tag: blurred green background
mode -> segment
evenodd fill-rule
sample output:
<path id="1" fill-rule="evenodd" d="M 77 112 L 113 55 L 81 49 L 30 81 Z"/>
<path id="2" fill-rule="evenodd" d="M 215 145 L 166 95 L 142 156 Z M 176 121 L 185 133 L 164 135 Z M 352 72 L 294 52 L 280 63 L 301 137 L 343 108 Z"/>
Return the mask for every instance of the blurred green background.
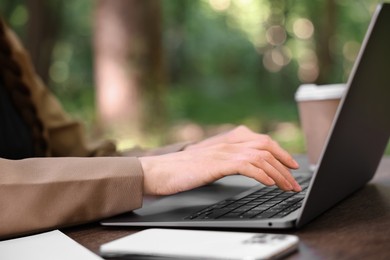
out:
<path id="1" fill-rule="evenodd" d="M 171 142 L 201 138 L 239 124 L 244 124 L 257 131 L 269 134 L 281 143 L 289 152 L 300 153 L 305 151 L 294 94 L 298 86 L 304 83 L 316 83 L 321 84 L 346 82 L 371 17 L 379 0 L 332 0 L 328 1 L 311 0 L 153 0 L 158 2 L 161 12 L 160 24 L 165 71 L 167 80 L 162 98 L 165 112 L 163 128 L 159 131 L 143 131 L 144 136 L 140 138 L 124 137 L 107 131 L 104 135 L 117 139 L 121 148 L 126 148 L 136 143 L 146 146 L 162 145 Z M 48 16 L 55 28 L 51 33 L 52 47 L 45 50 L 49 53 L 46 82 L 62 102 L 66 110 L 85 123 L 91 135 L 96 132 L 96 107 L 92 41 L 93 37 L 94 1 L 28 0 L 0 0 L 1 13 L 25 42 L 29 45 L 28 26 L 33 15 Z M 34 10 L 34 6 L 42 6 L 43 2 L 45 7 L 41 13 Z"/>

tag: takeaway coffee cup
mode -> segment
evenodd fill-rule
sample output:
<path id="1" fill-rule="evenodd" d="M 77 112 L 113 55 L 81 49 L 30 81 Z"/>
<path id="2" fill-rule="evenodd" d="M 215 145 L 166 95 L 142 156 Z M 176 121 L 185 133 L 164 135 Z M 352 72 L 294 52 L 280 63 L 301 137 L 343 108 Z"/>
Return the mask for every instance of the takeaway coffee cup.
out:
<path id="1" fill-rule="evenodd" d="M 299 87 L 295 94 L 295 99 L 298 105 L 299 114 L 301 126 L 303 131 L 310 169 L 314 171 L 316 167 L 331 126 L 341 98 L 345 92 L 345 84 L 316 85 L 312 84 L 304 84 Z"/>

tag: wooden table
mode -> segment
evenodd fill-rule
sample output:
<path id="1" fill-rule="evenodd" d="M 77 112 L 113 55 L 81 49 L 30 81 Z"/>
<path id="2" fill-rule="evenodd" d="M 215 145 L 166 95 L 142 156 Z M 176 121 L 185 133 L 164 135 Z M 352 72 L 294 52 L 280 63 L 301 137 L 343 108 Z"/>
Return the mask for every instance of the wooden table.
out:
<path id="1" fill-rule="evenodd" d="M 289 259 L 390 259 L 390 157 L 384 157 L 374 178 L 369 184 L 314 220 L 303 228 L 298 230 L 284 230 L 283 233 L 298 235 L 301 241 L 297 252 L 289 256 Z M 141 230 L 140 229 L 121 227 L 122 228 L 103 227 L 96 223 L 61 230 L 66 234 L 78 242 L 92 251 L 98 254 L 99 246 L 102 244 L 110 241 Z M 269 230 L 252 230 L 258 232 L 274 232 Z"/>

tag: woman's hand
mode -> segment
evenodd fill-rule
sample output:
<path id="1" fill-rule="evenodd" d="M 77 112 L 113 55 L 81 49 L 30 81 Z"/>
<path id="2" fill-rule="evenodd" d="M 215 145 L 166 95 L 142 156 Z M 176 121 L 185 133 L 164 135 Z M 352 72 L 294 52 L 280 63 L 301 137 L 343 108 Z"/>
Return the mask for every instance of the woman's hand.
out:
<path id="1" fill-rule="evenodd" d="M 141 157 L 140 159 L 144 172 L 144 194 L 166 195 L 188 190 L 213 182 L 225 176 L 237 174 L 238 173 L 256 180 L 268 186 L 276 185 L 283 190 L 290 191 L 302 191 L 299 185 L 292 176 L 289 169 L 294 169 L 299 167 L 293 158 L 274 141 L 267 135 L 256 134 L 244 126 L 240 126 L 229 132 L 206 139 L 196 144 L 188 146 L 184 151 L 159 156 Z"/>

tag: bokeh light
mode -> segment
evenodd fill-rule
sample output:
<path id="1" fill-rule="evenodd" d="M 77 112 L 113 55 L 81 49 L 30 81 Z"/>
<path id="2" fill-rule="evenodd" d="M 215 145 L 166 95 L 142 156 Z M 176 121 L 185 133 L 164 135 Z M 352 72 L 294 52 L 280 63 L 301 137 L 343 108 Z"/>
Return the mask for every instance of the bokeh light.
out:
<path id="1" fill-rule="evenodd" d="M 212 8 L 216 11 L 223 11 L 227 10 L 230 6 L 231 2 L 230 0 L 209 0 L 209 3 Z"/>
<path id="2" fill-rule="evenodd" d="M 287 37 L 285 29 L 281 26 L 277 25 L 269 27 L 266 33 L 266 38 L 269 44 L 276 46 L 281 45 L 286 41 L 286 37 Z"/>
<path id="3" fill-rule="evenodd" d="M 306 40 L 312 37 L 314 32 L 314 27 L 311 21 L 305 18 L 298 18 L 293 24 L 293 31 L 297 38 Z"/>

